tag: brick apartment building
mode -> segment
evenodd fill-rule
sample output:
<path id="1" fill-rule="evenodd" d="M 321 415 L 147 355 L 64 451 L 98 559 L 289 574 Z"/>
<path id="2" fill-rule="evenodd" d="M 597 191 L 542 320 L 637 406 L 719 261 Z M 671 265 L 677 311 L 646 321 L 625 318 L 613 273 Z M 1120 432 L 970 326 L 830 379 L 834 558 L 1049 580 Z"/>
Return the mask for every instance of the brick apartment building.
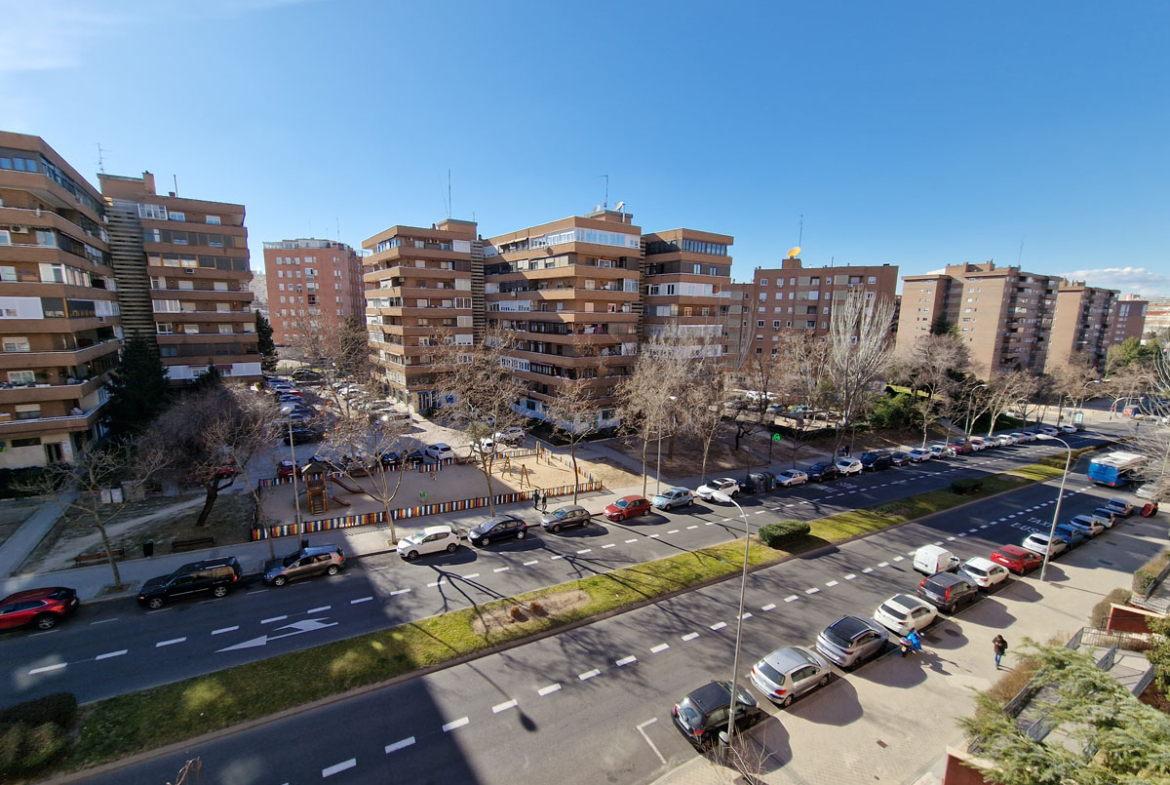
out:
<path id="1" fill-rule="evenodd" d="M 1170 298 L 1166 297 L 1150 298 L 1145 314 L 1145 324 L 1144 328 L 1147 333 L 1152 332 L 1161 338 L 1165 344 L 1170 331 Z"/>
<path id="2" fill-rule="evenodd" d="M 100 419 L 107 396 L 105 385 L 117 361 L 122 331 L 118 294 L 106 230 L 106 207 L 99 192 L 40 137 L 0 132 L 0 318 L 3 322 L 0 382 L 0 469 L 71 461 L 89 441 L 102 435 Z"/>
<path id="3" fill-rule="evenodd" d="M 643 291 L 643 338 L 648 340 L 664 334 L 673 334 L 683 341 L 683 350 L 696 354 L 702 352 L 726 355 L 729 349 L 727 325 L 732 294 L 730 248 L 735 240 L 731 236 L 687 229 L 677 229 L 644 235 L 644 257 L 642 267 Z"/>
<path id="4" fill-rule="evenodd" d="M 363 268 L 360 257 L 349 245 L 335 241 L 303 238 L 264 243 L 263 250 L 269 320 L 273 329 L 273 340 L 277 346 L 295 345 L 303 330 L 313 323 L 324 329 L 334 328 L 347 318 L 354 316 L 364 319 L 365 307 Z"/>
<path id="5" fill-rule="evenodd" d="M 1148 330 L 1147 317 L 1151 303 L 1146 299 L 1133 294 L 1124 294 L 1114 302 L 1110 315 L 1109 330 L 1107 337 L 1107 341 L 1110 346 L 1119 344 L 1132 337 L 1136 337 L 1140 340 Z"/>

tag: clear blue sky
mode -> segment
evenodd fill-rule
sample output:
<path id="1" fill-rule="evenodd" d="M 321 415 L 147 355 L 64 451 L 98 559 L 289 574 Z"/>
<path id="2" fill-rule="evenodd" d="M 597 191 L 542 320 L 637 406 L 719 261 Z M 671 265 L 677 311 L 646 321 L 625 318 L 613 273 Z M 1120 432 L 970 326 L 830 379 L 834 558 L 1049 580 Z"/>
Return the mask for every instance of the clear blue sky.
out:
<path id="1" fill-rule="evenodd" d="M 1161 0 L 1020 2 L 557 2 L 369 2 L 365 0 L 192 0 L 182 3 L 0 0 L 1 129 L 41 135 L 85 174 L 95 173 L 98 142 L 106 149 L 106 172 L 135 175 L 149 168 L 167 189 L 175 173 L 181 195 L 246 203 L 256 268 L 262 241 L 315 234 L 358 244 L 393 223 L 428 225 L 444 217 L 447 170 L 453 171 L 453 217 L 477 219 L 485 236 L 588 211 L 604 199 L 603 173 L 610 175 L 609 204 L 623 200 L 646 231 L 684 226 L 735 235 L 735 277 L 775 264 L 797 240 L 802 213 L 805 264 L 894 262 L 908 275 L 963 261 L 1017 262 L 1036 272 L 1087 275 L 1093 283 L 1170 296 L 1170 45 L 1170 4 Z"/>

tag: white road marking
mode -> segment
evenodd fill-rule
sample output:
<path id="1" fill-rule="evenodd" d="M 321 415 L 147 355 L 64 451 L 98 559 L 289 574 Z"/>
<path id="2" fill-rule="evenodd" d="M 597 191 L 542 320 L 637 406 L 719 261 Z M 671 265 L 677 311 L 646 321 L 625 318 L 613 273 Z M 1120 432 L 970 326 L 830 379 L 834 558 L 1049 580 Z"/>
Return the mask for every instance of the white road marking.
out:
<path id="1" fill-rule="evenodd" d="M 610 543 L 611 544 L 606 544 L 602 546 L 602 549 L 606 549 L 615 547 L 616 544 Z"/>
<path id="2" fill-rule="evenodd" d="M 577 551 L 578 556 L 579 555 L 586 554 L 592 552 L 592 548 L 585 548 L 587 549 L 582 549 Z"/>
<path id="3" fill-rule="evenodd" d="M 435 582 L 431 582 L 427 584 L 427 588 L 433 588 L 437 587 L 446 583 L 446 578 L 441 578 Z"/>
<path id="4" fill-rule="evenodd" d="M 957 538 L 954 536 L 948 536 L 946 539 L 948 542 L 953 541 Z"/>
<path id="5" fill-rule="evenodd" d="M 346 770 L 356 767 L 356 758 L 352 758 L 340 763 L 322 769 L 322 777 L 326 778 Z"/>
<path id="6" fill-rule="evenodd" d="M 555 555 L 551 557 L 550 556 L 550 560 L 559 560 L 564 558 L 564 555 Z"/>
<path id="7" fill-rule="evenodd" d="M 787 603 L 790 603 L 797 600 L 799 596 L 795 595 L 791 595 L 787 597 L 783 600 Z"/>
<path id="8" fill-rule="evenodd" d="M 410 587 L 405 589 L 395 590 L 390 592 L 390 596 L 396 596 L 402 594 L 411 592 L 412 590 Z"/>
<path id="9" fill-rule="evenodd" d="M 852 580 L 856 578 L 856 574 L 851 573 L 844 576 L 844 580 Z"/>
<path id="10" fill-rule="evenodd" d="M 764 514 L 768 511 L 766 510 L 759 510 L 761 511 L 757 511 L 753 514 L 759 515 L 760 514 Z"/>
<path id="11" fill-rule="evenodd" d="M 185 637 L 178 638 L 167 640 L 156 643 L 156 648 L 163 647 L 180 643 L 184 642 L 188 639 Z"/>
<path id="12" fill-rule="evenodd" d="M 273 617 L 261 620 L 262 625 L 276 622 L 285 620 L 289 617 L 286 615 L 280 615 L 282 616 Z"/>
<path id="13" fill-rule="evenodd" d="M 933 544 L 937 546 L 941 545 L 943 541 L 941 540 L 937 541 L 936 540 Z"/>
<path id="14" fill-rule="evenodd" d="M 331 605 L 327 605 L 311 609 L 306 612 L 308 614 L 312 614 L 321 613 L 327 611 L 331 609 Z"/>
<path id="15" fill-rule="evenodd" d="M 585 681 L 594 678 L 600 674 L 600 669 L 592 669 L 592 670 L 579 674 L 578 677 L 580 681 Z"/>
<path id="16" fill-rule="evenodd" d="M 709 526 L 713 525 L 717 522 L 713 521 L 708 521 L 703 525 Z"/>
<path id="17" fill-rule="evenodd" d="M 128 650 L 124 649 L 118 651 L 110 652 L 102 654 L 96 656 L 95 659 L 97 661 L 108 659 L 115 657 L 124 655 L 128 653 Z"/>
<path id="18" fill-rule="evenodd" d="M 725 518 L 720 522 L 729 522 L 732 520 L 729 518 Z"/>
<path id="19" fill-rule="evenodd" d="M 724 622 L 719 622 L 708 627 L 713 631 L 716 631 L 724 628 L 728 625 Z"/>
<path id="20" fill-rule="evenodd" d="M 871 567 L 865 567 L 867 568 L 863 568 L 862 573 L 865 574 L 871 573 L 874 569 Z"/>
<path id="21" fill-rule="evenodd" d="M 530 560 L 532 561 L 528 561 L 524 562 L 522 566 L 531 566 L 537 564 L 539 560 Z"/>
<path id="22" fill-rule="evenodd" d="M 365 596 L 367 597 L 358 598 L 350 601 L 350 604 L 353 605 L 371 601 L 374 599 L 372 596 Z"/>
<path id="23" fill-rule="evenodd" d="M 254 590 L 247 592 L 247 595 L 250 595 L 262 593 L 269 591 L 268 589 L 261 589 L 257 590 Z"/>
<path id="24" fill-rule="evenodd" d="M 826 583 L 825 586 L 830 588 L 836 586 L 839 582 L 835 580 L 833 580 Z"/>
<path id="25" fill-rule="evenodd" d="M 518 703 L 516 699 L 513 699 L 493 706 L 492 710 L 494 714 L 516 707 Z"/>
<path id="26" fill-rule="evenodd" d="M 232 632 L 239 630 L 239 625 L 229 627 L 221 628 L 213 631 L 211 634 L 216 635 Z"/>
<path id="27" fill-rule="evenodd" d="M 890 566 L 888 562 L 880 562 L 877 566 L 877 567 L 882 568 Z"/>
<path id="28" fill-rule="evenodd" d="M 119 619 L 116 617 L 114 618 L 108 619 L 91 622 L 91 626 L 101 624 L 117 621 Z"/>
<path id="29" fill-rule="evenodd" d="M 386 754 L 390 754 L 404 748 L 411 746 L 415 744 L 415 737 L 412 736 L 386 746 L 385 749 Z"/>
<path id="30" fill-rule="evenodd" d="M 647 725 L 651 724 L 657 721 L 657 718 L 653 718 L 636 726 L 636 728 L 659 758 L 664 766 L 667 762 L 661 753 L 643 729 Z"/>
<path id="31" fill-rule="evenodd" d="M 538 695 L 543 697 L 558 691 L 561 689 L 561 684 L 555 684 L 549 685 L 538 690 Z"/>
<path id="32" fill-rule="evenodd" d="M 501 572 L 510 570 L 510 566 L 503 566 L 505 567 L 496 568 L 492 571 L 495 573 L 499 573 Z"/>
<path id="33" fill-rule="evenodd" d="M 973 527 L 968 530 L 969 533 L 973 533 L 978 531 L 979 527 Z"/>
<path id="34" fill-rule="evenodd" d="M 626 539 L 624 543 L 629 544 L 637 542 L 637 538 Z"/>
<path id="35" fill-rule="evenodd" d="M 480 577 L 480 573 L 474 573 L 462 576 L 461 576 L 464 580 L 468 580 Z"/>
<path id="36" fill-rule="evenodd" d="M 669 649 L 669 644 L 664 643 L 654 646 L 650 649 L 651 653 L 656 654 Z"/>
<path id="37" fill-rule="evenodd" d="M 762 611 L 769 611 L 773 610 L 776 606 L 774 603 L 769 603 L 761 608 Z"/>
<path id="38" fill-rule="evenodd" d="M 29 675 L 34 675 L 64 669 L 67 665 L 67 663 L 60 663 L 52 665 L 36 668 L 29 671 Z"/>
<path id="39" fill-rule="evenodd" d="M 898 562 L 904 560 L 904 557 L 900 556 L 897 556 L 893 558 L 893 562 Z"/>
<path id="40" fill-rule="evenodd" d="M 754 615 L 753 614 L 749 612 L 745 612 L 741 618 L 742 620 L 746 620 L 752 617 Z"/>
<path id="41" fill-rule="evenodd" d="M 681 640 L 685 642 L 689 642 L 689 641 L 693 640 L 699 636 L 699 633 L 693 632 L 685 635 L 681 636 Z"/>
<path id="42" fill-rule="evenodd" d="M 670 534 L 674 534 L 679 533 L 680 529 L 676 529 L 672 530 L 669 530 L 665 533 Z"/>
<path id="43" fill-rule="evenodd" d="M 698 527 L 697 523 L 696 525 L 686 526 L 687 530 L 697 529 Z"/>
<path id="44" fill-rule="evenodd" d="M 464 726 L 469 723 L 469 717 L 464 717 L 459 719 L 452 721 L 442 725 L 442 732 L 448 732 Z"/>
<path id="45" fill-rule="evenodd" d="M 813 595 L 811 594 L 819 593 L 820 589 L 816 587 L 811 587 L 813 588 L 806 589 L 805 593 L 808 595 Z"/>
<path id="46" fill-rule="evenodd" d="M 967 535 L 966 531 L 961 533 L 957 536 L 960 537 L 966 537 Z"/>
<path id="47" fill-rule="evenodd" d="M 649 535 L 649 538 L 653 538 L 655 539 L 660 538 L 660 535 L 658 534 L 653 534 Z"/>
<path id="48" fill-rule="evenodd" d="M 637 660 L 636 656 L 631 655 L 618 660 L 614 664 L 619 667 L 623 667 L 630 664 L 635 663 Z"/>

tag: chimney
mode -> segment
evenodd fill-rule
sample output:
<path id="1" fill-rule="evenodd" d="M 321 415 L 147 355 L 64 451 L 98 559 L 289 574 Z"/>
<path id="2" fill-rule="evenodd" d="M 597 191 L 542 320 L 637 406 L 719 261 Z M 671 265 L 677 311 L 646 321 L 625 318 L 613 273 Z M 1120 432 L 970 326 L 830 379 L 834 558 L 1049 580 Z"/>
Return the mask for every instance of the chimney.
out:
<path id="1" fill-rule="evenodd" d="M 155 195 L 156 193 L 155 179 L 152 173 L 148 171 L 144 171 L 142 177 L 144 190 L 151 195 Z"/>

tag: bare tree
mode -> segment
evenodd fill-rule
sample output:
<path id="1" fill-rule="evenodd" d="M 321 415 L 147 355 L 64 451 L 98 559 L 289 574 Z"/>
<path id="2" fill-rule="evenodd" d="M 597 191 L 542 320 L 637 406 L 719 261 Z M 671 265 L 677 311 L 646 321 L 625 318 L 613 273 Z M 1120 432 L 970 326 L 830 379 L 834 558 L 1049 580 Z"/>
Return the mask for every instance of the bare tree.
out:
<path id="1" fill-rule="evenodd" d="M 779 355 L 760 353 L 749 356 L 739 369 L 736 378 L 742 389 L 734 391 L 730 409 L 731 421 L 735 427 L 735 451 L 741 450 L 741 441 L 767 428 L 768 409 L 773 403 L 780 372 Z"/>
<path id="2" fill-rule="evenodd" d="M 689 370 L 690 378 L 679 400 L 685 418 L 683 427 L 700 441 L 702 448 L 701 482 L 706 482 L 707 466 L 711 444 L 723 423 L 725 412 L 724 403 L 727 399 L 728 375 L 722 357 L 704 354 L 692 363 Z"/>
<path id="3" fill-rule="evenodd" d="M 1074 410 L 1080 408 L 1094 386 L 1100 384 L 1097 373 L 1092 364 L 1091 358 L 1081 351 L 1071 354 L 1065 363 L 1059 366 L 1053 374 L 1055 391 L 1060 395 L 1058 422 L 1062 419 L 1065 398 Z"/>
<path id="4" fill-rule="evenodd" d="M 925 448 L 931 426 L 942 419 L 950 417 L 957 411 L 962 411 L 962 393 L 963 383 L 970 366 L 970 351 L 960 339 L 949 333 L 923 335 L 913 345 L 907 354 L 898 360 L 901 374 L 909 384 L 920 418 L 922 429 L 922 447 Z M 926 398 L 920 397 L 919 392 L 927 392 Z"/>
<path id="5" fill-rule="evenodd" d="M 574 476 L 573 503 L 578 501 L 580 478 L 578 471 L 577 448 L 584 441 L 601 429 L 601 410 L 606 407 L 603 402 L 607 397 L 605 376 L 606 368 L 604 363 L 588 374 L 594 378 L 583 378 L 585 371 L 581 370 L 578 378 L 555 386 L 555 397 L 546 410 L 546 420 L 569 447 Z M 595 356 L 594 346 L 575 339 L 571 344 L 575 356 Z"/>
<path id="6" fill-rule="evenodd" d="M 648 444 L 652 438 L 662 438 L 673 420 L 671 410 L 676 401 L 682 377 L 681 373 L 687 362 L 676 339 L 670 336 L 657 336 L 643 343 L 632 373 L 622 378 L 617 386 L 616 393 L 621 420 L 628 431 L 636 433 L 642 442 L 641 459 L 644 496 L 647 488 L 648 478 L 646 470 Z"/>
<path id="7" fill-rule="evenodd" d="M 1039 388 L 1039 381 L 1037 376 L 1026 370 L 1014 369 L 991 378 L 982 400 L 982 411 L 989 415 L 988 436 L 993 434 L 997 420 L 1002 416 L 1012 411 L 1022 410 L 1028 401 L 1035 396 Z"/>
<path id="8" fill-rule="evenodd" d="M 1145 487 L 1151 492 L 1153 501 L 1158 502 L 1170 499 L 1170 400 L 1167 396 L 1170 389 L 1170 361 L 1164 356 L 1155 361 L 1150 371 L 1150 378 L 1147 383 L 1150 394 L 1145 397 L 1140 419 L 1135 417 L 1133 443 L 1137 451 L 1149 458 L 1149 462 L 1139 470 L 1139 477 L 1145 481 Z"/>
<path id="9" fill-rule="evenodd" d="M 870 386 L 885 374 L 890 364 L 889 331 L 894 309 L 893 298 L 866 300 L 866 293 L 860 290 L 851 290 L 845 298 L 833 301 L 830 323 L 829 342 L 830 346 L 826 370 L 832 382 L 835 399 L 839 413 L 835 451 L 840 447 L 845 431 L 856 427 L 856 423 L 863 415 L 870 398 Z"/>

